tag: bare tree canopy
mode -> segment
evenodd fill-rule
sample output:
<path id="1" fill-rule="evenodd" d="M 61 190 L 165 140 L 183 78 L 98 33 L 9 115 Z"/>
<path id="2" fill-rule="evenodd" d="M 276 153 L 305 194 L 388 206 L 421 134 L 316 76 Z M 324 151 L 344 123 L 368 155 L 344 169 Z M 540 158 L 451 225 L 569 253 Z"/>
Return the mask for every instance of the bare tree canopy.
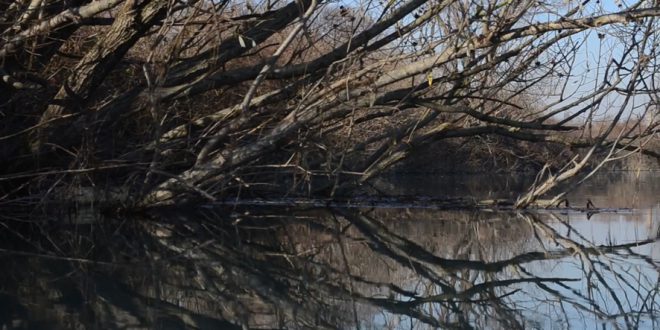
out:
<path id="1" fill-rule="evenodd" d="M 39 187 L 42 191 L 68 184 L 93 186 L 100 182 L 127 187 L 140 205 L 153 205 L 200 198 L 212 200 L 222 197 L 264 192 L 333 196 L 373 178 L 413 154 L 423 153 L 429 145 L 458 140 L 487 147 L 490 154 L 511 153 L 517 160 L 542 154 L 545 160 L 536 184 L 514 206 L 527 207 L 560 183 L 579 182 L 607 163 L 637 152 L 658 159 L 658 57 L 660 1 L 467 0 L 361 0 L 352 2 L 313 0 L 224 1 L 104 0 L 93 1 L 12 0 L 0 2 L 0 123 L 2 199 Z"/>

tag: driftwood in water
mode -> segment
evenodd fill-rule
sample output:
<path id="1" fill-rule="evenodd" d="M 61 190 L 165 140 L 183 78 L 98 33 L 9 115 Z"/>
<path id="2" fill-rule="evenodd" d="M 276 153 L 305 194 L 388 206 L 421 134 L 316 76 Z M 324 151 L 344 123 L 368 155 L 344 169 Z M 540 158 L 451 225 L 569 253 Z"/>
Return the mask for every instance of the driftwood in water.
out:
<path id="1" fill-rule="evenodd" d="M 440 198 L 424 196 L 406 196 L 388 197 L 362 196 L 361 197 L 325 199 L 321 198 L 282 198 L 226 199 L 203 205 L 207 208 L 230 205 L 235 206 L 275 206 L 298 207 L 322 207 L 345 208 L 423 208 L 445 210 L 516 211 L 515 200 L 503 199 L 492 199 L 478 200 L 471 198 Z M 629 208 L 597 208 L 589 201 L 585 207 L 572 207 L 565 201 L 559 204 L 550 204 L 551 200 L 538 200 L 523 210 L 540 212 L 547 211 L 555 211 L 561 213 L 585 213 L 589 214 L 602 213 L 628 213 L 633 211 Z"/>

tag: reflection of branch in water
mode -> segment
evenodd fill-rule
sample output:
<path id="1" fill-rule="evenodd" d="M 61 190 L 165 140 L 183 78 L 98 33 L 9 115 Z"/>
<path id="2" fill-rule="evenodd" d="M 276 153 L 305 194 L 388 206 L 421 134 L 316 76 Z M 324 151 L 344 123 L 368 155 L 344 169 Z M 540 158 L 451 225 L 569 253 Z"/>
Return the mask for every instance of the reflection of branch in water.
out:
<path id="1" fill-rule="evenodd" d="M 580 241 L 562 235 L 552 224 L 532 214 L 502 215 L 504 228 L 533 228 L 524 234 L 538 239 L 532 247 L 511 249 L 507 257 L 485 262 L 467 252 L 472 247 L 488 250 L 487 245 L 499 242 L 483 242 L 478 228 L 469 222 L 461 222 L 459 231 L 450 233 L 459 244 L 450 249 L 447 235 L 440 239 L 416 240 L 402 231 L 395 231 L 382 220 L 388 214 L 344 210 L 305 212 L 299 219 L 294 210 L 285 216 L 242 215 L 240 223 L 221 212 L 210 212 L 169 221 L 164 216 L 155 221 L 141 221 L 131 228 L 112 228 L 81 233 L 111 232 L 122 239 L 104 239 L 110 244 L 94 244 L 95 254 L 73 252 L 66 260 L 46 260 L 50 263 L 62 262 L 73 266 L 86 281 L 72 277 L 68 283 L 83 293 L 82 282 L 95 283 L 90 305 L 96 318 L 115 319 L 122 315 L 129 315 L 146 325 L 166 317 L 176 323 L 200 327 L 209 322 L 251 328 L 320 328 L 385 327 L 381 322 L 410 322 L 421 328 L 502 328 L 519 329 L 537 326 L 539 305 L 558 313 L 556 318 L 548 318 L 568 326 L 577 311 L 619 326 L 633 328 L 656 316 L 659 308 L 657 263 L 648 257 L 634 252 L 634 248 L 658 242 L 657 238 L 606 246 L 592 244 L 565 221 L 555 216 L 555 223 L 567 227 Z M 141 267 L 125 267 L 126 262 L 104 265 L 76 261 L 81 256 L 108 255 L 106 262 L 121 260 L 120 255 L 132 255 Z M 566 272 L 545 276 L 537 268 L 542 262 L 557 267 L 566 263 L 579 268 L 585 279 Z M 617 258 L 629 257 L 654 270 L 654 278 L 642 272 L 629 272 Z M 29 280 L 15 286 L 31 289 Z M 11 276 L 1 275 L 5 283 L 11 283 Z M 90 242 L 102 241 L 90 235 Z M 424 234 L 425 227 L 413 232 Z M 94 305 L 94 298 L 104 301 Z M 428 221 L 425 226 L 439 225 Z M 616 303 L 613 311 L 608 303 Z"/>
<path id="2" fill-rule="evenodd" d="M 623 250 L 627 250 L 631 247 L 638 247 L 660 241 L 660 237 L 648 239 L 626 244 L 601 246 L 585 247 L 570 239 L 564 239 L 565 248 L 541 252 L 527 252 L 502 261 L 489 262 L 473 260 L 447 259 L 436 256 L 415 243 L 391 232 L 383 225 L 363 214 L 348 215 L 343 211 L 339 211 L 361 230 L 364 235 L 372 238 L 376 248 L 399 249 L 401 254 L 422 264 L 426 263 L 437 266 L 446 271 L 453 271 L 467 269 L 495 272 L 499 272 L 510 266 L 534 261 L 563 258 L 579 252 L 590 254 L 598 254 Z M 525 220 L 532 215 L 520 215 Z M 641 258 L 650 259 L 647 257 L 637 255 Z"/>
<path id="3" fill-rule="evenodd" d="M 574 294 L 583 299 L 592 307 L 591 311 L 602 319 L 615 319 L 619 317 L 623 318 L 627 326 L 631 326 L 628 315 L 635 312 L 626 310 L 611 284 L 602 272 L 606 271 L 612 273 L 614 279 L 633 289 L 634 294 L 639 297 L 649 296 L 633 287 L 629 281 L 611 267 L 598 260 L 592 260 L 589 256 L 601 257 L 608 253 L 620 253 L 625 252 L 629 255 L 637 255 L 643 260 L 650 261 L 650 265 L 657 270 L 657 265 L 648 258 L 641 255 L 632 253 L 631 247 L 637 247 L 657 242 L 657 238 L 649 239 L 626 244 L 588 247 L 560 235 L 548 225 L 534 217 L 522 215 L 529 218 L 540 232 L 539 228 L 554 242 L 560 245 L 562 249 L 554 249 L 543 253 L 533 252 L 522 254 L 507 260 L 492 263 L 478 262 L 468 260 L 446 259 L 435 256 L 414 243 L 390 232 L 377 221 L 369 218 L 363 214 L 356 214 L 350 215 L 342 211 L 345 216 L 362 231 L 365 236 L 369 237 L 374 248 L 400 262 L 402 266 L 412 265 L 419 274 L 437 283 L 437 278 L 426 275 L 438 269 L 430 266 L 438 266 L 441 272 L 447 272 L 459 270 L 462 263 L 464 269 L 480 270 L 490 272 L 498 272 L 511 265 L 518 266 L 522 263 L 528 263 L 534 261 L 569 257 L 578 253 L 587 267 L 584 272 L 588 279 L 594 276 L 617 306 L 619 313 L 607 313 L 599 310 L 597 301 L 592 293 L 587 297 L 573 290 Z M 447 299 L 462 299 L 469 291 L 459 292 L 442 282 L 440 287 L 446 290 L 444 294 L 412 300 L 408 304 L 415 305 L 430 301 L 434 298 Z M 556 291 L 544 284 L 542 279 L 528 272 L 525 274 L 537 280 L 518 279 L 519 282 L 533 282 L 546 291 L 556 296 Z M 565 288 L 569 288 L 565 283 L 569 280 L 564 278 L 547 281 Z M 482 283 L 483 286 L 498 286 L 496 280 L 491 283 Z M 648 287 L 653 292 L 657 292 L 657 285 Z M 589 310 L 578 302 L 574 303 L 582 309 Z M 514 281 L 507 284 L 505 280 L 502 285 L 511 285 Z M 472 288 L 481 289 L 478 285 Z M 628 305 L 633 308 L 629 300 Z"/>
<path id="4" fill-rule="evenodd" d="M 574 280 L 562 278 L 551 278 L 547 279 L 539 278 L 518 279 L 501 281 L 492 281 L 476 284 L 464 291 L 458 291 L 446 281 L 455 276 L 448 272 L 455 271 L 462 271 L 466 269 L 479 270 L 494 269 L 498 271 L 505 267 L 508 263 L 488 263 L 476 261 L 446 259 L 435 256 L 418 245 L 398 235 L 392 233 L 384 226 L 363 214 L 351 214 L 344 211 L 339 211 L 361 230 L 364 235 L 370 239 L 370 245 L 375 249 L 400 263 L 404 267 L 410 267 L 421 276 L 427 279 L 442 289 L 443 294 L 419 298 L 400 304 L 411 309 L 427 303 L 449 303 L 448 307 L 454 312 L 459 312 L 459 318 L 464 323 L 466 319 L 456 306 L 455 302 L 470 302 L 472 296 L 483 294 L 490 303 L 501 310 L 506 310 L 496 302 L 510 294 L 505 293 L 498 298 L 491 290 L 499 286 L 504 288 L 516 283 L 530 283 L 547 281 L 556 282 Z M 447 280 L 442 279 L 448 276 Z"/>
<path id="5" fill-rule="evenodd" d="M 551 241 L 563 247 L 566 252 L 572 252 L 580 256 L 582 263 L 587 266 L 582 268 L 586 278 L 589 296 L 585 296 L 578 292 L 572 290 L 574 294 L 588 302 L 590 309 L 581 304 L 574 301 L 572 303 L 575 307 L 595 314 L 603 320 L 615 320 L 622 317 L 627 328 L 636 328 L 635 324 L 639 324 L 639 317 L 634 324 L 629 316 L 634 312 L 626 310 L 621 299 L 626 299 L 629 307 L 634 308 L 628 296 L 624 293 L 621 298 L 610 284 L 612 279 L 618 283 L 622 282 L 635 293 L 636 297 L 644 297 L 645 293 L 638 288 L 642 285 L 636 278 L 639 287 L 634 286 L 624 277 L 629 273 L 625 271 L 617 272 L 613 262 L 605 263 L 597 258 L 609 258 L 608 254 L 616 255 L 624 250 L 628 256 L 636 256 L 640 260 L 644 261 L 657 271 L 659 266 L 650 259 L 633 252 L 631 248 L 653 243 L 658 241 L 659 237 L 627 244 L 603 246 L 596 246 L 592 245 L 588 247 L 562 235 L 548 224 L 531 214 L 518 214 L 532 225 L 536 231 L 546 237 Z M 605 290 L 605 294 L 609 296 L 618 309 L 618 313 L 608 313 L 600 309 L 594 290 L 602 294 L 601 285 Z M 584 242 L 590 242 L 566 222 L 559 219 L 556 215 L 552 215 L 555 220 L 569 228 L 569 233 L 576 233 Z M 656 281 L 655 286 L 650 286 L 648 294 L 658 292 L 658 282 Z M 540 283 L 542 288 L 556 296 L 558 295 L 557 291 L 552 290 Z M 603 300 L 608 298 L 600 295 Z M 563 301 L 568 301 L 563 296 Z M 608 279 L 608 275 L 614 277 Z M 566 289 L 569 287 L 561 285 Z"/>

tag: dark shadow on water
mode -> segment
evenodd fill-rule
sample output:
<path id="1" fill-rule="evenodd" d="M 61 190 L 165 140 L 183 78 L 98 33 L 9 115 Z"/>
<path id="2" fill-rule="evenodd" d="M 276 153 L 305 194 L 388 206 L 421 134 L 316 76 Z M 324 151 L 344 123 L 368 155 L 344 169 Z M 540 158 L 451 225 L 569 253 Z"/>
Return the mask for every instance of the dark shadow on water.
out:
<path id="1" fill-rule="evenodd" d="M 145 218 L 112 219 L 55 230 L 46 223 L 4 227 L 0 257 L 4 269 L 0 276 L 0 325 L 6 329 L 137 328 L 178 329 L 285 328 L 429 329 L 434 328 L 544 329 L 549 328 L 657 328 L 660 324 L 659 280 L 660 250 L 658 239 L 660 216 L 657 207 L 623 216 L 600 214 L 588 221 L 584 215 L 573 215 L 458 212 L 412 209 L 270 209 L 219 209 L 183 214 L 164 212 Z"/>

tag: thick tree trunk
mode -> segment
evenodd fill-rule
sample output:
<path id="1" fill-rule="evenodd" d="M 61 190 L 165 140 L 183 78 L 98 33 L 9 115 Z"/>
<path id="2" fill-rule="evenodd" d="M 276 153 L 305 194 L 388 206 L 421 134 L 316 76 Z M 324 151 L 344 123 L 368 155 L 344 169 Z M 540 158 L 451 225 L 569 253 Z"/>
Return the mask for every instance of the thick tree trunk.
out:
<path id="1" fill-rule="evenodd" d="M 163 18 L 168 4 L 166 0 L 144 1 L 140 3 L 136 0 L 128 0 L 123 6 L 109 29 L 78 63 L 40 119 L 38 133 L 32 147 L 36 152 L 49 143 L 66 146 L 75 143 L 75 139 L 79 138 L 79 131 L 85 127 L 73 127 L 69 126 L 77 115 L 86 115 L 85 108 L 97 87 L 101 84 L 133 45 L 159 20 Z"/>

